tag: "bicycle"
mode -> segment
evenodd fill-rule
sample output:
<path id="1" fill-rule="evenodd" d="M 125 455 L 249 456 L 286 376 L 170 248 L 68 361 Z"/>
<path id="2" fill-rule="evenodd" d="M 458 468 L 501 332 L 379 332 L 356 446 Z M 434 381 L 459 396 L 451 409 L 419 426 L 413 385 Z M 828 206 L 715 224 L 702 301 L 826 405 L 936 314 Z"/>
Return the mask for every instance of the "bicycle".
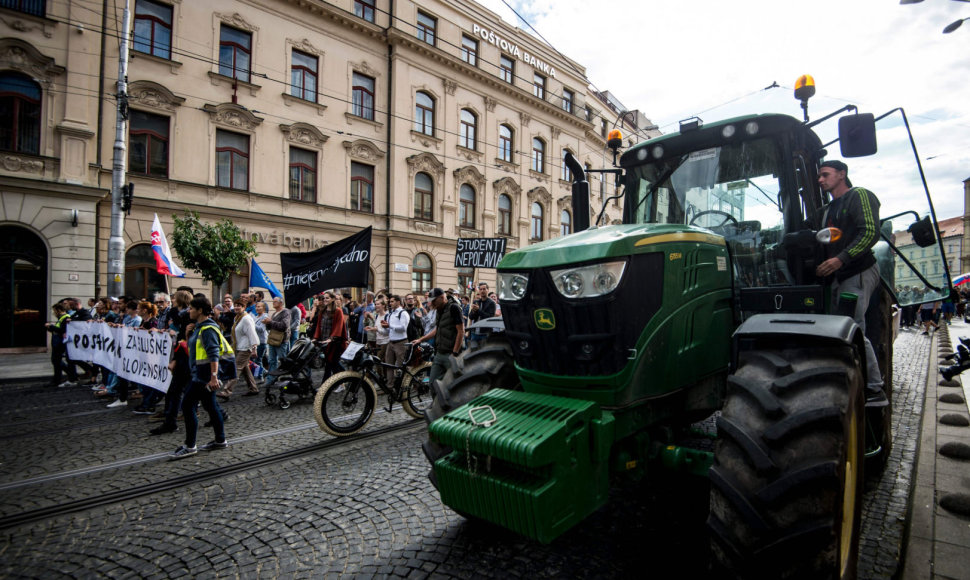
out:
<path id="1" fill-rule="evenodd" d="M 359 343 L 352 343 L 341 358 L 350 369 L 330 376 L 318 389 L 314 401 L 314 416 L 320 428 L 327 433 L 339 437 L 354 434 L 363 428 L 373 416 L 379 388 L 388 398 L 387 412 L 392 412 L 394 402 L 399 402 L 406 413 L 415 418 L 423 418 L 425 410 L 431 406 L 433 399 L 433 390 L 430 384 L 431 359 L 434 348 L 427 342 L 418 345 L 408 344 L 404 362 L 401 366 L 387 364 L 381 361 Z M 385 369 L 397 370 L 393 384 L 387 385 Z"/>

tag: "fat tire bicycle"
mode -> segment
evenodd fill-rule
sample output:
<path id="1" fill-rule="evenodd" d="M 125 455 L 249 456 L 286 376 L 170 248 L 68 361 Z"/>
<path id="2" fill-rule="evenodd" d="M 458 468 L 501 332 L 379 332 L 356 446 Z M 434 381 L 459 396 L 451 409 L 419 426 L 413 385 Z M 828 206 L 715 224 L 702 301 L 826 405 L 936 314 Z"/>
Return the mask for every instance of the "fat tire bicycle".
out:
<path id="1" fill-rule="evenodd" d="M 433 348 L 428 342 L 417 345 L 409 344 L 403 364 L 399 366 L 385 363 L 361 345 L 348 363 L 344 358 L 349 369 L 331 376 L 317 390 L 313 405 L 315 418 L 321 430 L 338 437 L 351 435 L 362 429 L 372 418 L 379 391 L 387 395 L 387 411 L 392 412 L 394 403 L 398 402 L 407 414 L 415 418 L 423 418 L 425 410 L 432 405 L 434 392 L 430 384 L 430 373 Z M 393 384 L 387 385 L 385 372 L 388 368 L 397 371 Z"/>

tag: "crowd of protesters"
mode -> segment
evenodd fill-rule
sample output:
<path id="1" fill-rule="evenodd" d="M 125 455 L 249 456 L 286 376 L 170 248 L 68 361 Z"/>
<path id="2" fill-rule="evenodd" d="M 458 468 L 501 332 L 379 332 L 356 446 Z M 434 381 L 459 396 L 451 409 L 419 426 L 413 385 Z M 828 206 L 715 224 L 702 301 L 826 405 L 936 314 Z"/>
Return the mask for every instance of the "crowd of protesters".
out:
<path id="1" fill-rule="evenodd" d="M 72 387 L 85 384 L 112 409 L 129 408 L 136 414 L 149 416 L 149 421 L 157 424 L 149 432 L 152 436 L 178 432 L 178 421 L 185 421 L 186 441 L 172 455 L 173 460 L 195 454 L 199 449 L 209 450 L 226 448 L 225 424 L 230 415 L 218 403 L 230 401 L 237 391 L 242 396 L 259 395 L 261 385 L 268 390 L 277 378 L 269 372 L 276 369 L 301 335 L 323 343 L 324 378 L 342 370 L 341 356 L 351 341 L 364 344 L 386 363 L 401 365 L 407 344 L 424 340 L 434 343 L 438 312 L 447 305 L 461 320 L 458 328 L 501 313 L 496 295 L 483 282 L 472 297 L 460 295 L 452 289 L 397 295 L 386 290 L 366 293 L 360 304 L 348 294 L 326 291 L 312 299 L 309 311 L 302 303 L 287 309 L 282 298 L 274 297 L 268 303 L 260 291 L 224 295 L 221 303 L 213 305 L 205 295 L 183 286 L 171 295 L 158 291 L 152 301 L 125 296 L 89 299 L 85 308 L 77 298 L 65 298 L 52 307 L 54 319 L 45 326 L 51 334 L 52 387 Z M 172 377 L 167 393 L 128 380 L 96 364 L 70 360 L 64 339 L 69 323 L 93 321 L 172 334 L 173 346 L 169 367 Z M 205 409 L 209 420 L 204 426 L 213 428 L 214 440 L 197 447 L 198 407 Z M 457 340 L 456 344 L 463 345 L 481 340 L 483 335 L 472 333 Z M 450 344 L 441 347 L 453 353 Z"/>

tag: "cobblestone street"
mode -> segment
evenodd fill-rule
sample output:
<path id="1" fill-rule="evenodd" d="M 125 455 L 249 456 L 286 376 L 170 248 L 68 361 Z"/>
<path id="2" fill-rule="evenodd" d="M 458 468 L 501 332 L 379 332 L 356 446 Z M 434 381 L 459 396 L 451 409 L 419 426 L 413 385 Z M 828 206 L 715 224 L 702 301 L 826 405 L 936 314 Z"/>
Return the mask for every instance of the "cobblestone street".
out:
<path id="1" fill-rule="evenodd" d="M 359 441 L 343 441 L 305 455 L 194 484 L 0 530 L 0 574 L 4 577 L 354 577 L 547 578 L 642 577 L 647 571 L 676 573 L 693 579 L 707 575 L 707 482 L 678 480 L 651 484 L 627 482 L 615 485 L 608 505 L 547 547 L 482 523 L 468 522 L 441 504 L 427 477 L 427 464 L 419 446 L 426 436 L 424 422 L 415 422 L 402 430 Z M 84 386 L 67 389 L 9 385 L 0 388 L 0 436 L 5 444 L 0 455 L 0 513 L 2 517 L 224 467 L 333 440 L 316 428 L 310 403 L 297 403 L 285 411 L 264 405 L 260 397 L 234 399 L 224 406 L 232 415 L 226 426 L 231 446 L 174 463 L 165 458 L 181 441 L 182 433 L 149 438 L 151 424 L 125 410 L 105 409 Z M 889 578 L 895 573 L 900 553 L 930 345 L 927 337 L 903 331 L 895 344 L 895 446 L 885 475 L 865 496 L 860 578 Z M 365 433 L 411 420 L 397 407 L 393 413 L 378 412 Z M 209 430 L 200 427 L 200 442 L 208 440 Z"/>

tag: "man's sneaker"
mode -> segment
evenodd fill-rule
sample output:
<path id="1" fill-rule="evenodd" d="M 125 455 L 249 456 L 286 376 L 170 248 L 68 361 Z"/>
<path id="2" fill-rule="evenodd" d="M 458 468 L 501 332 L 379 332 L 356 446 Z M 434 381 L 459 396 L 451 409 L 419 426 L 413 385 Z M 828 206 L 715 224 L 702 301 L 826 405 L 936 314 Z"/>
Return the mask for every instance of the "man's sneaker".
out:
<path id="1" fill-rule="evenodd" d="M 113 408 L 124 407 L 128 406 L 126 401 L 121 401 L 120 399 L 111 403 L 106 406 L 108 408 Z"/>
<path id="2" fill-rule="evenodd" d="M 219 441 L 210 441 L 210 442 L 201 446 L 200 449 L 206 451 L 216 450 L 220 449 L 224 449 L 228 447 L 228 441 L 217 442 Z"/>
<path id="3" fill-rule="evenodd" d="M 158 411 L 151 415 L 148 419 L 149 422 L 160 422 L 165 420 L 166 414 L 164 411 Z"/>
<path id="4" fill-rule="evenodd" d="M 154 413 L 154 409 L 141 407 L 140 406 L 133 409 L 133 414 L 140 415 L 151 415 Z"/>
<path id="5" fill-rule="evenodd" d="M 57 385 L 60 388 L 72 387 L 77 386 L 78 383 L 73 381 L 65 381 Z"/>
<path id="6" fill-rule="evenodd" d="M 99 383 L 95 383 L 91 385 L 91 390 L 94 391 L 99 391 L 106 388 L 107 387 L 103 384 Z"/>
<path id="7" fill-rule="evenodd" d="M 157 427 L 150 430 L 149 433 L 154 436 L 159 435 L 176 432 L 178 431 L 178 427 L 168 427 L 164 425 Z"/>
<path id="8" fill-rule="evenodd" d="M 170 460 L 176 460 L 185 458 L 192 455 L 196 454 L 198 450 L 196 447 L 188 447 L 184 445 L 180 445 L 170 456 Z"/>

